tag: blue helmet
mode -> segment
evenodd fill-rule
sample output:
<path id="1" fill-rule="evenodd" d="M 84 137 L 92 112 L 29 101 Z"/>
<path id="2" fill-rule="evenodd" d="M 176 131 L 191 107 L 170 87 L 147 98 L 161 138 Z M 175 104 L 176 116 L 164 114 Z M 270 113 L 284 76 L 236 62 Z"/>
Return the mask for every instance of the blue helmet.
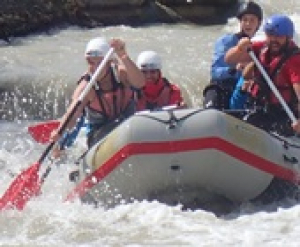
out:
<path id="1" fill-rule="evenodd" d="M 264 29 L 265 33 L 272 35 L 279 36 L 287 36 L 291 38 L 293 37 L 294 33 L 294 25 L 290 18 L 288 16 L 282 15 L 273 15 L 268 19 L 264 25 Z"/>

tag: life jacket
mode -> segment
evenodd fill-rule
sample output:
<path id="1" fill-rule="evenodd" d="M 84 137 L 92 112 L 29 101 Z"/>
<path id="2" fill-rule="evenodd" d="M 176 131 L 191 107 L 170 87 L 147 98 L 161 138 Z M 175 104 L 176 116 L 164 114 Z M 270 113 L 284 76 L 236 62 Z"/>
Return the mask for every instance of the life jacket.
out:
<path id="1" fill-rule="evenodd" d="M 110 72 L 113 79 L 112 82 L 112 90 L 106 91 L 101 88 L 101 83 L 96 83 L 93 88 L 95 91 L 97 98 L 93 101 L 88 103 L 85 109 L 86 118 L 91 129 L 100 128 L 105 125 L 111 122 L 118 120 L 122 120 L 129 116 L 133 114 L 135 110 L 134 93 L 130 87 L 126 87 L 123 83 L 119 82 L 112 68 L 111 68 Z M 91 75 L 87 74 L 81 78 L 87 81 L 91 79 Z M 97 99 L 98 103 L 95 102 Z"/>
<path id="2" fill-rule="evenodd" d="M 155 83 L 148 83 L 141 89 L 137 91 L 137 110 L 146 110 L 144 109 L 153 110 L 159 108 L 170 105 L 173 102 L 170 102 L 172 94 L 174 91 L 173 85 L 165 78 L 161 78 Z M 182 99 L 178 99 L 178 103 L 180 103 Z"/>
<path id="3" fill-rule="evenodd" d="M 294 110 L 297 99 L 291 83 L 287 79 L 282 72 L 282 69 L 288 59 L 295 55 L 300 54 L 300 49 L 295 45 L 293 45 L 288 47 L 284 54 L 276 57 L 271 60 L 270 57 L 269 50 L 267 47 L 263 47 L 260 51 L 259 55 L 259 59 L 262 65 L 268 74 L 270 78 L 276 87 L 287 104 Z M 254 82 L 250 89 L 250 95 L 254 101 L 256 105 L 263 107 L 273 106 L 278 106 L 280 105 L 278 100 L 271 90 L 261 74 L 257 68 L 255 68 L 254 77 Z"/>

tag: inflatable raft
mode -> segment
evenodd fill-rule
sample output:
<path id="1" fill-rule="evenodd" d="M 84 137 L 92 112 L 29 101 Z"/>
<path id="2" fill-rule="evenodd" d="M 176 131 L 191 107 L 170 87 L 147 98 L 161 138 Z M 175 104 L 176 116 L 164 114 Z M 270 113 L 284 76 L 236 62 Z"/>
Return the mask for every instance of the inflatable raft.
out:
<path id="1" fill-rule="evenodd" d="M 281 194 L 296 189 L 300 178 L 300 140 L 297 146 L 298 138 L 288 139 L 266 132 L 224 112 L 212 109 L 181 109 L 179 110 L 167 110 L 155 112 L 141 112 L 126 120 L 92 148 L 88 152 L 79 167 L 79 171 L 74 190 L 69 193 L 66 200 L 71 200 L 78 196 L 84 201 L 109 206 L 141 200 L 155 200 L 172 205 L 181 204 L 186 207 L 194 208 L 198 207 L 208 209 L 221 202 L 228 202 L 234 204 L 255 200 L 259 198 L 269 201 L 275 199 Z"/>

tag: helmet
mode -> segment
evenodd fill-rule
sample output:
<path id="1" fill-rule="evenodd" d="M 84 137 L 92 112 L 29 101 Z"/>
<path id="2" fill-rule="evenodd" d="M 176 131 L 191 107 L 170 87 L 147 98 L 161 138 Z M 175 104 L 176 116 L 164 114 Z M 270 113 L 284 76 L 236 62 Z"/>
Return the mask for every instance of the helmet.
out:
<path id="1" fill-rule="evenodd" d="M 156 52 L 152 51 L 142 51 L 144 52 L 140 53 L 137 59 L 137 65 L 139 69 L 153 69 L 161 70 L 162 66 L 161 58 L 160 57 Z"/>
<path id="2" fill-rule="evenodd" d="M 236 16 L 239 20 L 244 16 L 242 15 L 248 14 L 252 14 L 256 16 L 261 22 L 263 18 L 263 13 L 261 7 L 256 3 L 252 1 L 250 1 L 245 3 L 240 6 L 236 15 Z"/>
<path id="3" fill-rule="evenodd" d="M 97 38 L 91 39 L 88 43 L 86 47 L 85 54 L 86 57 L 93 56 L 103 57 L 106 55 L 110 48 L 110 46 L 107 41 L 104 38 L 98 37 Z"/>
<path id="4" fill-rule="evenodd" d="M 288 16 L 282 15 L 273 15 L 268 19 L 264 25 L 264 29 L 265 33 L 277 36 L 287 36 L 292 38 L 294 34 L 294 25 L 290 18 Z"/>

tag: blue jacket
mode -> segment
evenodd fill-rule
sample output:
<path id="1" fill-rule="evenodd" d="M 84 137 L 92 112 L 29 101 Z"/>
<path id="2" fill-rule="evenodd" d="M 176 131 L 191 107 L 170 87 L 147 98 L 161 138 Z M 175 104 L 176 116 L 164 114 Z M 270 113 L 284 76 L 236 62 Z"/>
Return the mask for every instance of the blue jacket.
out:
<path id="1" fill-rule="evenodd" d="M 247 94 L 242 92 L 241 89 L 242 86 L 244 82 L 244 78 L 242 77 L 241 76 L 238 82 L 230 99 L 230 109 L 245 109 L 245 106 L 247 98 L 248 97 Z"/>
<path id="2" fill-rule="evenodd" d="M 225 55 L 228 50 L 233 47 L 237 45 L 239 38 L 237 34 L 226 34 L 217 40 L 215 44 L 211 69 L 211 79 L 214 81 L 222 83 L 222 80 L 229 79 L 234 79 L 238 80 L 238 79 L 241 75 L 241 73 L 239 72 L 232 74 L 229 73 L 232 66 L 228 65 L 224 60 Z"/>

